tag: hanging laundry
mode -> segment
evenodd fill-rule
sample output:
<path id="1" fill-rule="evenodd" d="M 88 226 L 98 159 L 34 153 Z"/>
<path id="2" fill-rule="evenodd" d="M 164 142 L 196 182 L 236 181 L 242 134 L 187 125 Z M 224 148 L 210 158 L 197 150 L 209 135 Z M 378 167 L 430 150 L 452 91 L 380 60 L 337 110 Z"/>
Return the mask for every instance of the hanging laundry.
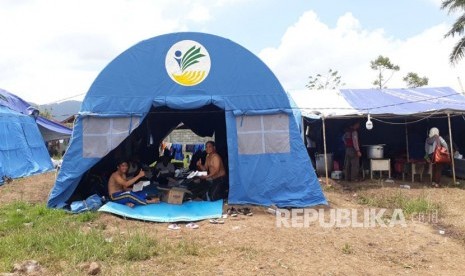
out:
<path id="1" fill-rule="evenodd" d="M 198 151 L 203 151 L 205 149 L 205 145 L 203 144 L 195 144 L 194 147 L 193 153 L 194 151 L 194 153 Z"/>
<path id="2" fill-rule="evenodd" d="M 182 144 L 172 144 L 171 147 L 171 156 L 176 160 L 181 160 L 181 162 L 184 158 L 184 156 L 182 152 Z"/>
<path id="3" fill-rule="evenodd" d="M 195 151 L 195 145 L 193 144 L 186 144 L 185 148 L 186 147 L 185 151 L 187 152 L 194 153 Z"/>

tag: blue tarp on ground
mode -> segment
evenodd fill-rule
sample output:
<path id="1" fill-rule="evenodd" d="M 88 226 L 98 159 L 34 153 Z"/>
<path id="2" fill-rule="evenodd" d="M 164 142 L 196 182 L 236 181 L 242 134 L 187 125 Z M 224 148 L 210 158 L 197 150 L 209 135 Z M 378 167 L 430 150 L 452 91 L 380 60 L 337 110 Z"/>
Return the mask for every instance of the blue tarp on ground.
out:
<path id="1" fill-rule="evenodd" d="M 93 83 L 84 100 L 73 131 L 73 135 L 61 169 L 48 201 L 49 208 L 59 206 L 72 196 L 83 175 L 119 145 L 131 134 L 146 129 L 140 139 L 155 137 L 162 122 L 152 118 L 153 112 L 162 108 L 173 110 L 190 110 L 213 106 L 222 110 L 227 146 L 230 191 L 228 201 L 232 204 L 248 204 L 288 206 L 300 207 L 327 204 L 305 148 L 288 97 L 276 77 L 262 61 L 246 49 L 228 39 L 201 33 L 176 33 L 157 37 L 140 42 L 120 55 L 105 68 Z M 281 121 L 277 124 L 266 115 L 276 115 Z M 213 119 L 220 115 L 216 111 L 209 111 L 208 116 Z M 209 126 L 208 121 L 194 124 L 199 128 Z"/>
<path id="2" fill-rule="evenodd" d="M 13 178 L 23 177 L 52 170 L 53 166 L 44 141 L 40 133 L 36 123 L 33 117 L 14 111 L 7 107 L 0 105 L 0 182 L 2 182 L 2 177 L 7 176 Z"/>
<path id="3" fill-rule="evenodd" d="M 223 200 L 219 200 L 214 202 L 202 201 L 196 201 L 186 202 L 181 205 L 170 204 L 163 202 L 156 204 L 150 204 L 143 206 L 128 207 L 128 206 L 112 202 L 108 202 L 99 209 L 100 212 L 106 212 L 121 216 L 140 220 L 156 222 L 168 222 L 197 221 L 214 218 L 220 218 L 222 215 Z"/>

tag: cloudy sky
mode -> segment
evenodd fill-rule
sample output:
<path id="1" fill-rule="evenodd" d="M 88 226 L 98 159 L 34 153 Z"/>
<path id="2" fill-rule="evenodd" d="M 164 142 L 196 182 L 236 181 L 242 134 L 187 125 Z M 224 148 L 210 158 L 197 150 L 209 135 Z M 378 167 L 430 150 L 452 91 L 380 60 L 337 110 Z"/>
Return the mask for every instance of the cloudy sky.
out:
<path id="1" fill-rule="evenodd" d="M 18 95 L 28 101 L 43 104 L 71 98 L 79 100 L 88 89 L 100 71 L 121 52 L 142 40 L 165 33 L 184 31 L 194 31 L 207 32 L 228 38 L 246 47 L 265 61 L 287 90 L 304 89 L 309 76 L 325 72 L 330 68 L 339 70 L 346 88 L 371 88 L 375 73 L 368 64 L 379 55 L 387 56 L 402 69 L 395 74 L 387 87 L 404 87 L 402 77 L 409 72 L 415 72 L 430 79 L 430 86 L 449 86 L 461 91 L 458 80 L 465 72 L 465 60 L 454 67 L 449 64 L 448 57 L 457 38 L 443 38 L 457 14 L 448 15 L 446 11 L 440 10 L 440 0 L 398 0 L 384 1 L 362 0 L 216 0 L 78 0 L 0 0 L 0 87 Z"/>

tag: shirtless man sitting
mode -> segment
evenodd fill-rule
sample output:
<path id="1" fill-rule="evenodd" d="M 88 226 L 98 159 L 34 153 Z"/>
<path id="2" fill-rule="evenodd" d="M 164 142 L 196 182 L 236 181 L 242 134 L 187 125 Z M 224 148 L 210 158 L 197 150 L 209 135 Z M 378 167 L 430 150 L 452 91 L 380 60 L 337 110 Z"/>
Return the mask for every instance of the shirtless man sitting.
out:
<path id="1" fill-rule="evenodd" d="M 207 176 L 200 176 L 201 181 L 197 184 L 201 187 L 197 187 L 198 192 L 195 194 L 200 195 L 203 193 L 207 193 L 211 200 L 217 200 L 223 198 L 225 190 L 227 189 L 226 184 L 226 171 L 221 157 L 216 151 L 215 142 L 209 140 L 206 144 L 206 151 L 207 155 L 205 165 L 202 165 L 201 159 L 196 164 L 199 170 L 203 171 L 207 171 Z"/>
<path id="2" fill-rule="evenodd" d="M 213 180 L 222 177 L 226 175 L 225 169 L 222 160 L 220 156 L 216 151 L 215 142 L 209 140 L 206 144 L 206 151 L 207 155 L 205 165 L 202 165 L 201 160 L 198 161 L 197 164 L 198 169 L 202 171 L 207 171 L 208 175 L 199 177 L 202 179 L 209 179 Z"/>
<path id="3" fill-rule="evenodd" d="M 142 169 L 133 179 L 127 179 L 126 174 L 128 170 L 128 163 L 125 161 L 119 161 L 117 166 L 117 170 L 111 175 L 108 184 L 108 189 L 109 195 L 111 200 L 117 203 L 124 204 L 130 207 L 137 205 L 145 205 L 149 203 L 159 203 L 159 198 L 148 199 L 146 194 L 142 191 L 138 192 L 133 192 L 131 186 L 137 182 L 141 178 L 145 176 L 145 173 Z"/>

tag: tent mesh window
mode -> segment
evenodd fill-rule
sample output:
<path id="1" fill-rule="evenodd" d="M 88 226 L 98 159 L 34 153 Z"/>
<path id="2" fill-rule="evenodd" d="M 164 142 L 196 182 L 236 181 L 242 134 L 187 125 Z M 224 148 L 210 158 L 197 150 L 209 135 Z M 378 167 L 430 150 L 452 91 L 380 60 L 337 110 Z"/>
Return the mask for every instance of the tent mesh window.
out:
<path id="1" fill-rule="evenodd" d="M 83 157 L 90 158 L 98 158 L 103 157 L 122 142 L 139 124 L 141 118 L 137 117 L 118 117 L 120 118 L 95 117 L 89 116 L 84 118 L 83 123 Z"/>
<path id="2" fill-rule="evenodd" d="M 236 122 L 238 141 L 239 154 L 258 154 L 281 153 L 290 153 L 289 118 L 289 114 L 275 114 L 273 115 L 264 115 L 242 116 L 236 117 Z"/>

